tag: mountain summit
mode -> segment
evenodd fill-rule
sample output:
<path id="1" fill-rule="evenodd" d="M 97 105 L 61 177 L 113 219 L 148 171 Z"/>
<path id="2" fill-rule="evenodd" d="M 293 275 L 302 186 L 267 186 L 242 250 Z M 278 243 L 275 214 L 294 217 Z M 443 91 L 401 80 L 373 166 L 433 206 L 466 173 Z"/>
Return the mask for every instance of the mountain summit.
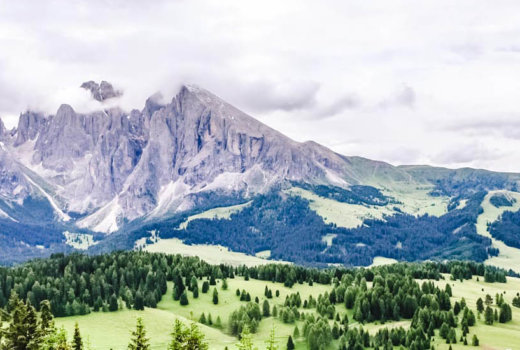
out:
<path id="1" fill-rule="evenodd" d="M 502 174 L 470 169 L 453 170 L 424 167 L 399 167 L 358 157 L 346 157 L 314 142 L 299 143 L 272 129 L 206 90 L 192 85 L 185 85 L 169 103 L 161 103 L 154 97 L 148 98 L 143 109 L 127 112 L 117 107 L 87 114 L 77 113 L 70 105 L 61 105 L 54 116 L 28 111 L 20 115 L 18 127 L 11 133 L 2 132 L 2 147 L 0 151 L 0 224 L 13 234 L 6 234 L 4 238 L 29 257 L 62 249 L 65 240 L 70 247 L 70 231 L 94 235 L 98 240 L 116 231 L 122 234 L 130 230 L 231 202 L 240 203 L 278 191 L 285 196 L 302 196 L 316 204 L 314 210 L 329 224 L 350 229 L 357 227 L 368 219 L 383 219 L 385 215 L 434 213 L 445 214 L 448 202 L 457 203 L 477 192 L 496 189 L 515 190 L 520 177 L 515 174 Z M 82 84 L 99 102 L 117 96 L 118 92 L 107 82 Z M 22 238 L 15 236 L 21 226 L 28 235 Z M 42 224 L 49 232 L 43 235 Z M 320 202 L 327 197 L 330 202 Z"/>

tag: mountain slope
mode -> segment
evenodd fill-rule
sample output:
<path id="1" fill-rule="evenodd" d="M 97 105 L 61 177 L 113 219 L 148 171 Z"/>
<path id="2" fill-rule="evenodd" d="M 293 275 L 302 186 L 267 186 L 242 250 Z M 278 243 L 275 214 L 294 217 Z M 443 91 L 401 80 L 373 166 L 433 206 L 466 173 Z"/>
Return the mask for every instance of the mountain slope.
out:
<path id="1" fill-rule="evenodd" d="M 393 221 L 395 225 L 436 225 L 435 232 L 426 231 L 444 238 L 444 242 L 452 242 L 448 235 L 464 222 L 470 224 L 480 207 L 478 202 L 464 210 L 463 205 L 480 193 L 492 190 L 517 190 L 520 175 L 469 169 L 454 170 L 421 166 L 393 166 L 387 163 L 340 155 L 314 142 L 296 142 L 239 110 L 202 88 L 187 85 L 167 104 L 155 96 L 148 98 L 143 109 L 126 112 L 118 108 L 103 109 L 103 99 L 99 99 L 100 111 L 88 114 L 77 113 L 71 106 L 62 105 L 53 116 L 29 111 L 21 114 L 18 127 L 10 132 L 0 127 L 1 148 L 0 153 L 0 220 L 11 220 L 10 225 L 53 225 L 52 240 L 56 250 L 67 249 L 64 231 L 93 235 L 100 244 L 90 248 L 95 251 L 134 247 L 135 241 L 146 238 L 150 230 L 159 228 L 161 237 L 188 237 L 194 243 L 219 243 L 253 254 L 261 250 L 271 250 L 276 258 L 303 262 L 320 262 L 367 263 L 376 254 L 403 259 L 433 257 L 434 248 L 429 254 L 402 253 L 410 249 L 402 244 L 415 241 L 409 237 L 383 237 L 379 240 L 362 239 L 356 242 L 345 237 L 369 234 L 362 229 L 371 224 L 370 234 L 381 235 L 380 226 Z M 241 217 L 242 211 L 235 212 L 221 223 L 206 219 L 193 220 L 180 231 L 173 229 L 189 216 L 212 208 L 242 204 L 257 199 L 257 204 L 243 209 L 250 217 Z M 465 240 L 469 239 L 481 261 L 491 243 L 474 237 L 475 232 L 461 230 L 466 233 L 455 240 L 458 247 L 468 247 Z M 215 236 L 207 231 L 186 235 L 204 220 L 224 231 Z M 285 249 L 289 242 L 281 240 L 282 235 L 300 240 L 305 254 Z M 334 234 L 342 245 L 323 246 L 322 236 Z M 247 237 L 252 234 L 261 238 L 230 241 L 230 237 Z M 440 221 L 419 219 L 424 213 L 436 216 Z M 307 223 L 307 227 L 296 222 L 288 213 Z M 44 214 L 31 217 L 36 207 Z M 46 254 L 50 252 L 45 245 L 38 253 Z M 265 198 L 272 200 L 275 205 L 265 203 Z M 243 232 L 235 232 L 237 227 L 245 228 Z M 390 240 L 395 248 L 388 249 Z M 449 214 L 458 209 L 460 214 Z"/>

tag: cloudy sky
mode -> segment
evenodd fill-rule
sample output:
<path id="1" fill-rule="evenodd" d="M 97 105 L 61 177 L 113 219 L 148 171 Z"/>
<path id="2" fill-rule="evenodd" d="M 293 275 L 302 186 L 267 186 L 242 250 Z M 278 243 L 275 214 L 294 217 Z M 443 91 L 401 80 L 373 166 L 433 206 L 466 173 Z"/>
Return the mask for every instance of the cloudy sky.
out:
<path id="1" fill-rule="evenodd" d="M 415 1 L 269 1 L 130 1 L 126 0 L 48 1 L 0 0 L 0 115 L 8 127 L 15 126 L 20 112 L 28 108 L 53 113 L 61 103 L 69 103 L 80 112 L 94 108 L 86 92 L 77 87 L 84 81 L 106 79 L 125 92 L 120 104 L 125 108 L 142 108 L 145 98 L 159 90 L 171 98 L 182 83 L 193 83 L 206 88 L 269 125 L 297 140 L 314 140 L 346 155 L 359 155 L 398 164 L 421 163 L 454 167 L 470 166 L 506 171 L 520 171 L 520 1 Z"/>

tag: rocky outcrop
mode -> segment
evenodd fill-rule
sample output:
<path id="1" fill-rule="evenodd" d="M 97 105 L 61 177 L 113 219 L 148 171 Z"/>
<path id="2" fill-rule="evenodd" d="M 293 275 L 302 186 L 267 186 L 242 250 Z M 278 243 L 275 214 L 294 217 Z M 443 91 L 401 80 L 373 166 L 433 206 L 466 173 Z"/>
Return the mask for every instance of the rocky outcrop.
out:
<path id="1" fill-rule="evenodd" d="M 121 96 L 122 92 L 114 89 L 112 85 L 108 81 L 103 81 L 99 84 L 94 81 L 83 82 L 80 87 L 90 91 L 92 97 L 96 100 L 102 102 L 109 99 Z"/>
<path id="2" fill-rule="evenodd" d="M 24 167 L 39 175 L 52 189 L 48 192 L 59 196 L 63 211 L 76 212 L 86 216 L 77 223 L 82 227 L 105 231 L 117 230 L 124 223 L 138 218 L 159 217 L 190 208 L 194 204 L 193 197 L 206 191 L 253 194 L 265 191 L 275 185 L 288 180 L 316 183 L 331 183 L 337 186 L 346 186 L 363 182 L 363 176 L 349 159 L 315 143 L 298 143 L 242 112 L 206 90 L 193 86 L 183 86 L 177 95 L 168 103 L 161 103 L 158 96 L 149 97 L 142 111 L 134 110 L 128 113 L 116 108 L 88 114 L 77 113 L 70 105 L 62 105 L 55 115 L 47 116 L 30 112 L 21 115 L 13 144 L 10 150 Z M 88 82 L 83 86 L 104 98 L 106 84 Z"/>

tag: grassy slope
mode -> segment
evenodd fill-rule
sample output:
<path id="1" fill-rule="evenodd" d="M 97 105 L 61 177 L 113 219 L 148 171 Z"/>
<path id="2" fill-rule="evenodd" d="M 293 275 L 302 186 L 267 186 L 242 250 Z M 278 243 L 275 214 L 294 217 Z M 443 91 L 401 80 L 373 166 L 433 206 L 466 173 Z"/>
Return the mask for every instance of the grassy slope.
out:
<path id="1" fill-rule="evenodd" d="M 186 256 L 197 256 L 211 264 L 225 264 L 235 266 L 239 266 L 243 265 L 250 266 L 255 266 L 279 262 L 274 260 L 265 260 L 262 255 L 252 256 L 244 253 L 231 251 L 226 247 L 218 245 L 195 244 L 191 245 L 184 244 L 180 239 L 173 238 L 171 239 L 161 239 L 155 243 L 146 245 L 144 248 L 145 251 L 153 252 L 157 252 L 169 254 L 180 254 Z M 280 261 L 280 263 L 288 263 L 286 262 Z"/>
<path id="2" fill-rule="evenodd" d="M 291 195 L 298 196 L 310 200 L 310 208 L 323 218 L 326 223 L 334 223 L 341 227 L 350 228 L 354 228 L 361 225 L 365 219 L 382 219 L 384 215 L 392 215 L 396 213 L 394 207 L 398 207 L 401 211 L 414 215 L 421 215 L 426 214 L 438 216 L 444 214 L 447 210 L 448 198 L 442 197 L 432 197 L 428 195 L 430 188 L 415 187 L 411 185 L 407 187 L 402 186 L 398 189 L 387 190 L 383 191 L 385 195 L 395 198 L 402 203 L 396 204 L 391 203 L 385 206 L 374 206 L 344 203 L 319 196 L 309 191 L 300 188 L 294 187 L 285 192 Z"/>
<path id="3" fill-rule="evenodd" d="M 487 264 L 514 270 L 520 273 L 520 249 L 508 246 L 503 242 L 492 238 L 489 232 L 488 231 L 487 224 L 496 221 L 504 211 L 516 211 L 520 210 L 520 193 L 500 190 L 502 191 L 491 191 L 487 194 L 482 203 L 483 213 L 478 217 L 476 226 L 478 234 L 491 238 L 493 247 L 498 248 L 499 250 L 499 256 L 489 258 L 486 262 Z M 497 208 L 490 203 L 489 199 L 496 193 L 503 193 L 509 196 L 516 198 L 516 201 L 512 207 L 503 207 Z"/>
<path id="4" fill-rule="evenodd" d="M 470 334 L 468 338 L 469 343 L 472 336 L 476 333 L 480 341 L 481 348 L 486 349 L 520 349 L 520 309 L 512 306 L 513 316 L 513 321 L 505 324 L 495 323 L 491 326 L 485 324 L 483 314 L 480 320 L 477 319 L 477 325 L 474 327 L 470 327 Z M 500 293 L 505 292 L 504 297 L 505 301 L 511 305 L 513 297 L 520 291 L 520 279 L 516 278 L 508 278 L 508 283 L 504 284 L 498 283 L 486 283 L 473 278 L 473 280 L 461 282 L 459 281 L 448 281 L 452 286 L 453 295 L 452 302 L 465 298 L 468 306 L 477 314 L 476 309 L 476 302 L 479 297 L 484 298 L 486 294 L 490 294 L 494 298 L 496 293 Z M 448 345 L 444 341 L 437 339 L 435 343 L 436 349 L 448 349 Z M 451 346 L 454 349 L 466 349 L 471 348 L 460 343 Z M 439 281 L 437 285 L 444 287 L 447 281 Z M 461 335 L 460 326 L 457 330 L 458 338 Z"/>
<path id="5" fill-rule="evenodd" d="M 223 323 L 223 331 L 227 331 L 227 322 L 229 315 L 243 304 L 235 294 L 236 289 L 246 289 L 251 295 L 253 300 L 257 296 L 263 301 L 264 289 L 266 285 L 273 290 L 273 295 L 278 288 L 280 292 L 280 297 L 269 300 L 271 307 L 276 303 L 283 304 L 286 295 L 299 291 L 303 299 L 307 299 L 311 292 L 315 297 L 331 287 L 315 284 L 312 288 L 307 285 L 296 285 L 291 289 L 284 287 L 283 284 L 252 280 L 246 281 L 242 278 L 228 280 L 229 289 L 225 291 L 220 288 L 220 282 L 217 286 L 219 294 L 219 305 L 212 304 L 212 287 L 209 294 L 201 294 L 198 299 L 189 298 L 190 304 L 186 306 L 180 306 L 179 302 L 172 299 L 172 284 L 169 284 L 167 293 L 159 304 L 157 309 L 147 309 L 143 311 L 125 310 L 112 313 L 92 313 L 88 315 L 60 318 L 56 320 L 57 326 L 64 326 L 68 334 L 72 334 L 75 322 L 78 322 L 83 335 L 89 338 L 93 349 L 126 349 L 130 336 L 130 331 L 135 328 L 136 317 L 142 317 L 152 342 L 152 349 L 164 349 L 168 341 L 172 324 L 176 317 L 187 322 L 198 320 L 202 312 L 211 312 L 214 323 L 219 315 Z M 277 319 L 270 317 L 261 321 L 258 331 L 255 335 L 255 342 L 258 347 L 262 348 L 274 323 L 277 337 L 284 346 L 288 336 L 294 329 L 294 325 L 284 324 Z M 237 340 L 218 329 L 200 325 L 203 329 L 210 344 L 210 349 L 222 349 L 226 346 L 232 349 Z M 304 349 L 303 344 L 297 344 L 299 349 Z M 111 336 L 107 336 L 108 330 Z"/>
<path id="6" fill-rule="evenodd" d="M 248 206 L 252 203 L 250 200 L 249 202 L 242 204 L 232 206 L 222 207 L 213 208 L 208 210 L 201 213 L 190 216 L 183 222 L 179 225 L 179 229 L 185 229 L 191 220 L 192 221 L 198 219 L 229 219 L 232 214 L 239 212 L 244 208 Z"/>
<path id="7" fill-rule="evenodd" d="M 220 303 L 215 306 L 211 300 L 211 293 L 200 295 L 199 299 L 190 299 L 190 304 L 183 307 L 171 298 L 172 286 L 170 282 L 167 294 L 159 304 L 157 309 L 146 309 L 142 311 L 125 310 L 113 313 L 93 313 L 89 315 L 56 319 L 56 323 L 65 327 L 69 335 L 73 332 L 74 323 L 78 322 L 84 336 L 89 338 L 93 349 L 125 349 L 130 337 L 130 332 L 135 326 L 136 317 L 143 317 L 148 333 L 152 340 L 152 349 L 164 349 L 168 341 L 172 323 L 176 317 L 188 323 L 199 319 L 201 312 L 211 312 L 214 323 L 219 314 L 224 325 L 222 330 L 200 325 L 212 349 L 222 349 L 226 346 L 232 350 L 237 339 L 226 334 L 228 315 L 242 304 L 234 293 L 236 289 L 245 289 L 251 293 L 252 298 L 258 295 L 262 304 L 264 289 L 266 285 L 274 291 L 280 290 L 280 297 L 269 300 L 271 305 L 284 303 L 285 296 L 291 293 L 300 292 L 303 301 L 311 294 L 315 297 L 331 287 L 317 284 L 310 288 L 307 284 L 296 285 L 291 289 L 285 287 L 281 284 L 254 280 L 246 281 L 242 278 L 228 280 L 229 289 L 224 291 L 217 285 Z M 506 324 L 496 323 L 492 326 L 485 325 L 482 320 L 478 320 L 476 326 L 471 328 L 469 339 L 476 333 L 483 347 L 489 349 L 520 348 L 520 309 L 513 307 L 513 321 Z M 472 281 L 449 281 L 453 287 L 452 303 L 464 296 L 469 307 L 475 310 L 476 300 L 488 293 L 494 297 L 496 293 L 505 292 L 505 299 L 509 304 L 520 289 L 520 279 L 509 278 L 507 284 L 478 282 L 475 277 Z M 258 330 L 254 337 L 256 346 L 262 349 L 272 326 L 274 325 L 279 343 L 284 349 L 287 336 L 293 332 L 294 325 L 285 324 L 275 318 L 270 317 L 262 320 Z M 407 320 L 382 325 L 377 323 L 364 325 L 373 335 L 379 328 L 403 326 L 407 328 L 411 322 Z M 360 326 L 352 318 L 352 312 L 345 309 L 343 305 L 336 305 L 337 312 L 348 312 L 352 327 Z M 448 345 L 437 337 L 435 341 L 436 349 L 447 349 Z M 305 342 L 301 338 L 296 341 L 297 349 L 306 349 Z M 453 349 L 470 349 L 459 343 L 452 345 Z M 443 289 L 447 281 L 435 282 Z M 302 331 L 302 322 L 297 324 Z M 457 331 L 460 338 L 460 327 Z M 111 336 L 106 336 L 108 330 Z"/>

